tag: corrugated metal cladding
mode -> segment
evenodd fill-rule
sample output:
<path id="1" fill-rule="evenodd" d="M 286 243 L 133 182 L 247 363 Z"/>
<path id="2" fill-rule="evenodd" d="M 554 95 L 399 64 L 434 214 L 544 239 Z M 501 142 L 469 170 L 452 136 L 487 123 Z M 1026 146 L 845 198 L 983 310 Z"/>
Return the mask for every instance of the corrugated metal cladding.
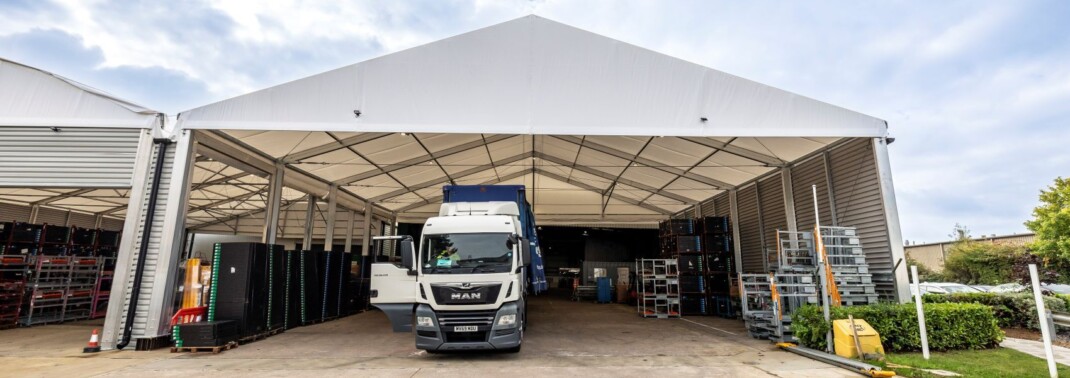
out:
<path id="1" fill-rule="evenodd" d="M 71 212 L 70 217 L 69 225 L 78 227 L 87 228 L 94 228 L 95 222 L 95 216 L 91 214 L 82 213 L 78 212 Z"/>
<path id="2" fill-rule="evenodd" d="M 817 184 L 817 199 L 822 223 L 827 225 L 832 224 L 829 203 L 828 188 L 823 155 L 818 155 L 793 167 L 791 171 L 792 185 L 797 224 L 798 230 L 812 230 L 815 223 L 814 203 L 812 186 Z"/>
<path id="3" fill-rule="evenodd" d="M 28 221 L 30 214 L 30 208 L 26 206 L 22 205 L 0 202 L 0 222 L 24 222 Z"/>
<path id="4" fill-rule="evenodd" d="M 125 221 L 122 219 L 108 218 L 106 217 L 102 219 L 101 228 L 102 229 L 114 231 L 120 231 L 123 229 Z"/>
<path id="5" fill-rule="evenodd" d="M 712 216 L 716 215 L 716 210 L 714 201 L 705 201 L 700 204 L 701 214 L 703 216 Z"/>
<path id="6" fill-rule="evenodd" d="M 166 207 L 170 199 L 167 190 L 170 184 L 174 157 L 174 147 L 167 149 L 160 181 L 160 189 L 157 201 L 153 223 L 148 240 L 143 240 L 142 232 L 137 232 L 132 250 L 131 261 L 125 266 L 129 267 L 127 285 L 123 288 L 124 292 L 122 308 L 124 313 L 120 319 L 120 324 L 125 324 L 131 296 L 138 256 L 137 252 L 140 248 L 142 242 L 148 243 L 148 248 L 135 318 L 132 338 L 135 339 L 146 335 L 155 336 L 157 330 L 146 331 L 150 304 L 155 285 L 166 283 L 157 281 L 155 275 L 158 261 Z M 149 195 L 145 195 L 142 205 L 143 210 L 135 230 L 142 230 L 145 224 Z M 151 173 L 155 171 L 155 157 L 159 147 L 155 146 L 147 177 L 148 183 L 152 182 L 153 178 Z M 117 336 L 121 338 L 122 332 L 121 328 Z"/>
<path id="7" fill-rule="evenodd" d="M 46 224 L 64 226 L 67 219 L 67 211 L 53 208 L 39 207 L 38 214 L 35 224 Z"/>
<path id="8" fill-rule="evenodd" d="M 761 237 L 760 214 L 758 206 L 757 185 L 752 185 L 737 191 L 737 201 L 739 220 L 740 253 L 744 272 L 760 273 L 764 271 L 763 255 Z"/>
<path id="9" fill-rule="evenodd" d="M 101 187 L 120 188 L 130 187 L 134 164 L 137 153 L 141 129 L 77 128 L 65 128 L 55 131 L 46 127 L 1 127 L 0 132 L 0 186 L 19 187 L 66 187 L 89 188 Z"/>
<path id="10" fill-rule="evenodd" d="M 777 230 L 788 230 L 784 200 L 783 183 L 780 174 L 777 173 L 759 182 L 758 187 L 761 201 L 762 217 L 765 239 L 764 249 L 775 253 L 777 236 Z"/>
<path id="11" fill-rule="evenodd" d="M 879 185 L 879 177 L 871 139 L 858 139 L 829 152 L 830 168 L 837 215 L 835 215 L 839 225 L 856 227 L 868 262 L 878 284 L 878 291 L 889 294 L 895 291 L 890 276 L 895 263 L 892 258 L 887 222 Z"/>
<path id="12" fill-rule="evenodd" d="M 720 216 L 731 216 L 731 205 L 730 198 L 728 192 L 725 192 L 714 197 L 712 201 L 716 210 L 715 215 Z"/>

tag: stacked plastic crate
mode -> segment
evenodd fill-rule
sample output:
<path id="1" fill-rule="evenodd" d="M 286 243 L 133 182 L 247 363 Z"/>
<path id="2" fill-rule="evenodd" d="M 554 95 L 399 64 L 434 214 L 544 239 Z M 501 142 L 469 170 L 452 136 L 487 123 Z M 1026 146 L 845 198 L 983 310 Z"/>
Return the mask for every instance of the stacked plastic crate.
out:
<path id="1" fill-rule="evenodd" d="M 681 315 L 705 315 L 709 314 L 706 279 L 706 264 L 702 246 L 702 240 L 697 231 L 697 222 L 692 219 L 673 219 L 662 222 L 661 231 L 661 253 L 662 257 L 676 261 L 679 270 L 680 306 Z"/>
<path id="2" fill-rule="evenodd" d="M 734 318 L 737 311 L 736 307 L 737 300 L 732 299 L 732 280 L 735 274 L 734 252 L 729 217 L 705 217 L 698 220 L 697 227 L 701 240 L 706 271 L 705 276 L 710 314 L 728 318 Z"/>
<path id="3" fill-rule="evenodd" d="M 838 290 L 841 304 L 849 306 L 878 303 L 878 296 L 875 285 L 855 227 L 821 227 L 821 233 L 829 268 Z"/>
<path id="4" fill-rule="evenodd" d="M 673 259 L 639 259 L 636 263 L 636 271 L 639 277 L 637 306 L 639 314 L 644 317 L 657 318 L 671 318 L 680 316 L 680 297 L 679 280 L 677 260 Z"/>

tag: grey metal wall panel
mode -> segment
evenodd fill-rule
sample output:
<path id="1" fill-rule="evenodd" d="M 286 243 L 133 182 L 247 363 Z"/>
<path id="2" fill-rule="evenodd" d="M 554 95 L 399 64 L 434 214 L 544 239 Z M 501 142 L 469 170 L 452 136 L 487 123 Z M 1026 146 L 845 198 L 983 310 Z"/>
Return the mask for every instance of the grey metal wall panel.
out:
<path id="1" fill-rule="evenodd" d="M 67 211 L 53 208 L 44 207 L 40 207 L 37 218 L 35 223 L 37 224 L 64 225 L 66 221 Z"/>
<path id="2" fill-rule="evenodd" d="M 700 204 L 701 214 L 703 217 L 708 216 L 712 216 L 716 215 L 716 207 L 715 203 L 712 199 L 708 199 Z"/>
<path id="3" fill-rule="evenodd" d="M 76 212 L 72 212 L 70 218 L 70 225 L 85 228 L 94 228 L 95 220 L 95 216 L 91 214 Z"/>
<path id="4" fill-rule="evenodd" d="M 879 177 L 871 140 L 867 138 L 860 138 L 831 151 L 829 156 L 833 190 L 837 214 L 835 215 L 839 225 L 857 227 L 861 243 L 871 270 L 875 275 L 874 279 L 878 284 L 878 290 L 886 296 L 893 295 L 894 289 L 890 276 L 895 263 L 892 258 L 887 222 L 879 185 Z"/>
<path id="5" fill-rule="evenodd" d="M 121 231 L 124 226 L 124 220 L 120 219 L 110 218 L 105 217 L 102 221 L 100 228 L 107 230 L 114 231 Z"/>
<path id="6" fill-rule="evenodd" d="M 105 187 L 130 187 L 134 163 L 137 153 L 141 129 L 75 128 L 65 128 L 55 131 L 46 127 L 0 127 L 0 186 L 15 187 L 71 187 L 82 188 Z"/>
<path id="7" fill-rule="evenodd" d="M 716 211 L 714 215 L 721 216 L 730 216 L 731 209 L 730 198 L 728 192 L 725 192 L 714 197 L 713 200 Z"/>
<path id="8" fill-rule="evenodd" d="M 28 221 L 30 214 L 30 207 L 22 205 L 2 202 L 0 202 L 0 222 L 9 222 L 13 221 L 18 222 L 24 222 Z"/>
<path id="9" fill-rule="evenodd" d="M 757 185 L 751 185 L 743 189 L 738 190 L 737 195 L 738 215 L 741 261 L 743 265 L 743 272 L 764 272 L 761 236 L 762 230 L 760 226 L 761 220 L 758 206 Z"/>
<path id="10" fill-rule="evenodd" d="M 129 279 L 123 289 L 125 293 L 122 308 L 124 309 L 120 324 L 126 321 L 127 311 L 132 292 L 133 284 L 138 258 L 137 252 L 140 248 L 141 243 L 148 243 L 149 254 L 147 253 L 139 294 L 137 310 L 136 310 L 132 335 L 133 339 L 146 336 L 155 336 L 156 330 L 146 330 L 154 287 L 157 283 L 156 274 L 167 203 L 171 200 L 167 189 L 170 185 L 174 164 L 174 148 L 168 148 L 160 178 L 160 189 L 156 205 L 153 224 L 148 239 L 144 241 L 142 232 L 137 232 L 133 248 L 134 252 L 128 265 L 129 269 L 128 274 Z M 142 204 L 145 211 L 139 216 L 137 231 L 145 227 L 149 195 L 145 195 Z M 151 183 L 153 179 L 151 172 L 155 171 L 155 157 L 159 147 L 155 147 L 149 170 L 147 180 Z"/>
<path id="11" fill-rule="evenodd" d="M 828 188 L 823 157 L 819 155 L 792 167 L 791 175 L 797 226 L 800 231 L 807 230 L 812 231 L 815 221 L 813 191 L 812 186 L 817 184 L 817 202 L 823 224 L 830 224 L 831 217 L 829 203 Z"/>
<path id="12" fill-rule="evenodd" d="M 776 236 L 777 230 L 787 230 L 787 219 L 785 208 L 783 193 L 783 184 L 780 173 L 776 173 L 758 182 L 758 189 L 760 194 L 764 239 L 763 249 L 775 254 L 776 246 Z"/>

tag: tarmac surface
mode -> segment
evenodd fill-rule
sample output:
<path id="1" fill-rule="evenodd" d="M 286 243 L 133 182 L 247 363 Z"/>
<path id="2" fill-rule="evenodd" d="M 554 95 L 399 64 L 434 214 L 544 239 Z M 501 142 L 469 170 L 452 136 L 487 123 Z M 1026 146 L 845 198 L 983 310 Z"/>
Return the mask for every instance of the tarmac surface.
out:
<path id="1" fill-rule="evenodd" d="M 634 307 L 616 304 L 579 303 L 552 296 L 535 297 L 529 305 L 530 322 L 520 354 L 490 353 L 428 354 L 415 348 L 413 334 L 392 333 L 387 318 L 379 311 L 369 311 L 325 323 L 301 327 L 215 355 L 208 353 L 172 353 L 167 349 L 145 352 L 112 350 L 89 355 L 81 352 L 92 330 L 102 324 L 102 320 L 14 329 L 0 331 L 0 376 L 143 377 L 249 376 L 266 377 L 388 376 L 395 377 L 555 376 L 612 377 L 632 376 L 819 377 L 856 377 L 852 372 L 776 349 L 770 342 L 750 339 L 740 321 L 708 317 L 688 317 L 684 319 L 645 319 L 637 315 Z"/>

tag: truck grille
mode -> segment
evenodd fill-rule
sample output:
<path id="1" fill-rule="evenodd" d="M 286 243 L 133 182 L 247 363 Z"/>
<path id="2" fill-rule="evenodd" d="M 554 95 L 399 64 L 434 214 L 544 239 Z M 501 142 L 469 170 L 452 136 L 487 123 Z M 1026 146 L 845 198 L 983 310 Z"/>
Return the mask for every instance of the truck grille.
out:
<path id="1" fill-rule="evenodd" d="M 430 285 L 432 294 L 434 296 L 436 303 L 447 305 L 478 305 L 494 303 L 496 302 L 501 291 L 502 285 L 499 283 L 495 284 L 474 284 L 468 288 L 455 287 L 450 285 L 436 284 Z"/>
<path id="2" fill-rule="evenodd" d="M 471 311 L 441 312 L 436 314 L 438 318 L 439 324 L 443 327 L 447 327 L 471 325 L 478 326 L 488 326 L 492 325 L 496 314 L 496 310 L 489 310 L 485 311 Z"/>

